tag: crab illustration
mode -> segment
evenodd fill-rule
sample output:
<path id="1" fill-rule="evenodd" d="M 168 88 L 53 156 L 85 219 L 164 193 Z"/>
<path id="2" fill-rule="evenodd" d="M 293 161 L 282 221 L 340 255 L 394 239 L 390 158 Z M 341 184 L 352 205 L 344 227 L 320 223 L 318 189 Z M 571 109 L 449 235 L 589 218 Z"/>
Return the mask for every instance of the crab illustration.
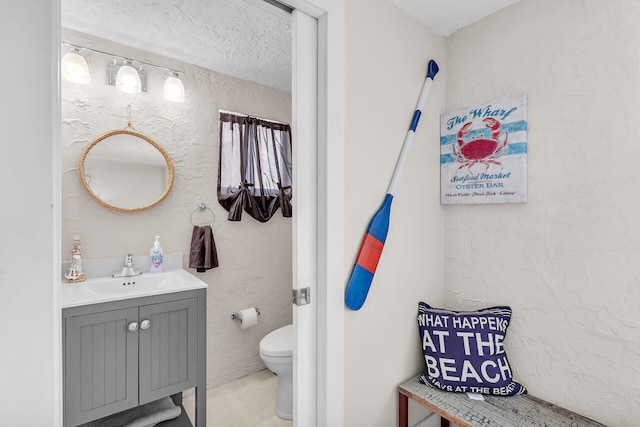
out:
<path id="1" fill-rule="evenodd" d="M 457 143 L 453 143 L 453 154 L 456 161 L 461 164 L 458 169 L 465 167 L 471 168 L 474 164 L 484 164 L 487 170 L 491 164 L 501 165 L 498 159 L 504 155 L 507 150 L 508 138 L 508 131 L 501 132 L 501 123 L 497 120 L 493 118 L 486 118 L 481 120 L 490 131 L 490 137 L 483 135 L 478 136 L 465 141 L 465 135 L 471 132 L 473 125 L 472 121 L 466 124 L 457 132 Z"/>

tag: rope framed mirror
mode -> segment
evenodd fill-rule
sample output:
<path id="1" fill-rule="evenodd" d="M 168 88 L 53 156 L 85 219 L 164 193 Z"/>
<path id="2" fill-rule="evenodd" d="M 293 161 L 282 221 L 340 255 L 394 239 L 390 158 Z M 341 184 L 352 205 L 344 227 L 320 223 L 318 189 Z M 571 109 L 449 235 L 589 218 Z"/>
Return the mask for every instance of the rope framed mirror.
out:
<path id="1" fill-rule="evenodd" d="M 114 211 L 128 213 L 145 211 L 157 205 L 165 199 L 171 190 L 174 179 L 174 168 L 170 156 L 156 141 L 130 127 L 109 132 L 93 140 L 83 152 L 78 162 L 78 174 L 83 187 L 93 200 L 105 207 Z"/>

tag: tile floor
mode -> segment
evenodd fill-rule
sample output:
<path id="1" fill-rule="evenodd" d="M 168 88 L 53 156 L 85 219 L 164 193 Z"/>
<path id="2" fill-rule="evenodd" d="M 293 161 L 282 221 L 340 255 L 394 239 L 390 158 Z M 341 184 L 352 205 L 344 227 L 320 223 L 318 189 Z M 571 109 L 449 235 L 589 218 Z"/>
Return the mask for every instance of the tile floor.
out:
<path id="1" fill-rule="evenodd" d="M 266 369 L 218 387 L 207 390 L 207 425 L 219 427 L 291 427 L 294 423 L 278 418 L 275 414 L 275 402 L 277 378 L 270 370 Z M 191 421 L 195 420 L 194 403 L 194 394 L 184 397 L 183 405 Z"/>

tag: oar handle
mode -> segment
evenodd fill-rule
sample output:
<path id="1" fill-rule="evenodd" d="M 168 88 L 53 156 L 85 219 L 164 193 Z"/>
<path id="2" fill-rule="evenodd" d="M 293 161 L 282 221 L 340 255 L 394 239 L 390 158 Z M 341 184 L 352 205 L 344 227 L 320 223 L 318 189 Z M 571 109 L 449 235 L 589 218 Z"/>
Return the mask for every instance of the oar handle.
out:
<path id="1" fill-rule="evenodd" d="M 423 108 L 430 91 L 433 80 L 439 69 L 438 64 L 433 60 L 429 60 L 427 76 L 423 85 L 414 114 L 401 151 L 395 170 L 388 188 L 387 193 L 394 195 L 401 172 L 403 168 L 418 125 Z"/>

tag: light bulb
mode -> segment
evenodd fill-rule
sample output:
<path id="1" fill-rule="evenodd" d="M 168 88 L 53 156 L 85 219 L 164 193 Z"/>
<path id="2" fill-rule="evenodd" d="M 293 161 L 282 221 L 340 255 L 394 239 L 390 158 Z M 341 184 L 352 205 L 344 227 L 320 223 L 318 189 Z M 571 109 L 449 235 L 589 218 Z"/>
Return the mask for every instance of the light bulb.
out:
<path id="1" fill-rule="evenodd" d="M 185 99 L 185 92 L 183 84 L 176 73 L 173 73 L 173 75 L 167 78 L 164 84 L 163 90 L 164 98 L 170 101 L 175 102 L 183 102 Z"/>
<path id="2" fill-rule="evenodd" d="M 85 58 L 78 54 L 79 50 L 75 49 L 74 51 L 66 53 L 62 59 L 61 64 L 61 75 L 65 80 L 76 83 L 87 84 L 91 82 L 91 79 L 87 63 Z"/>
<path id="3" fill-rule="evenodd" d="M 137 70 L 133 67 L 131 62 L 128 61 L 118 69 L 115 87 L 122 92 L 136 94 L 141 92 L 141 82 L 140 77 Z"/>

